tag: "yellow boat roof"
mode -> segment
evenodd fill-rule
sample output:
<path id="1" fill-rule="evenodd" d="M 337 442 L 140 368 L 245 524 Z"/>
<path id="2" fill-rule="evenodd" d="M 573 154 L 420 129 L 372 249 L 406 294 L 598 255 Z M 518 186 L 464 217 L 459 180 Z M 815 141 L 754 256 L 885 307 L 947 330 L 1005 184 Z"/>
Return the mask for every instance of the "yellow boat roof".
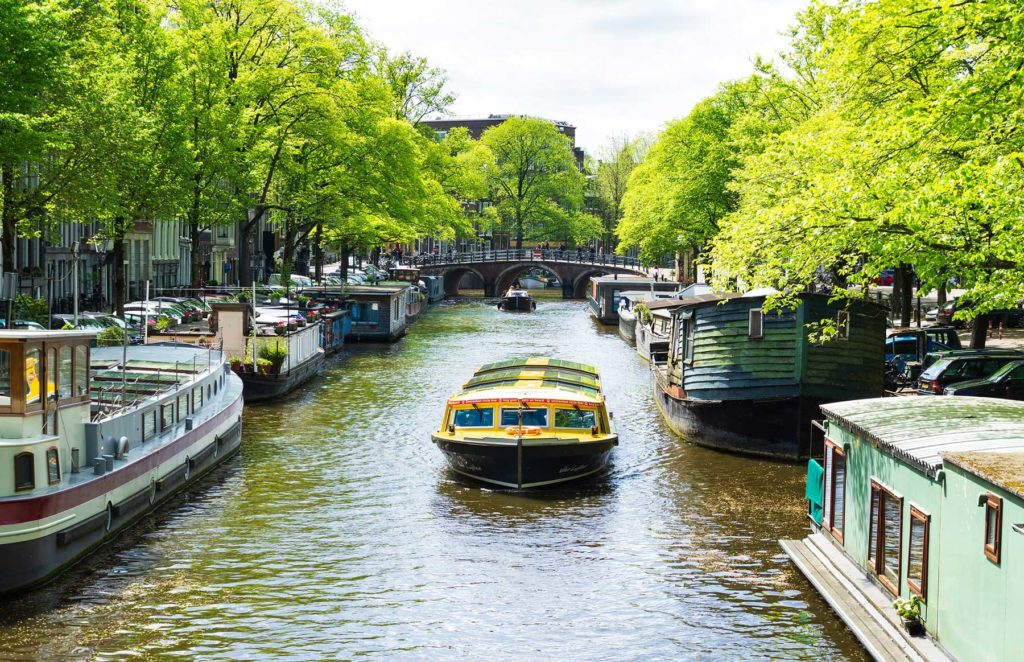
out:
<path id="1" fill-rule="evenodd" d="M 488 364 L 477 370 L 472 378 L 463 385 L 463 393 L 501 388 L 526 389 L 555 389 L 569 392 L 573 396 L 581 395 L 591 398 L 601 398 L 601 385 L 597 370 L 584 364 L 540 357 L 525 359 L 518 359 Z"/>
<path id="2" fill-rule="evenodd" d="M 581 363 L 546 357 L 529 357 L 525 358 L 512 359 L 486 364 L 477 369 L 474 374 L 478 375 L 497 370 L 505 370 L 523 368 L 558 368 L 590 375 L 597 377 L 599 373 L 594 367 Z"/>
<path id="3" fill-rule="evenodd" d="M 591 393 L 537 384 L 531 384 L 527 379 L 514 386 L 505 386 L 465 391 L 449 399 L 448 405 L 471 404 L 510 404 L 517 405 L 521 402 L 526 405 L 534 404 L 599 405 L 603 403 L 603 398 L 599 392 Z"/>

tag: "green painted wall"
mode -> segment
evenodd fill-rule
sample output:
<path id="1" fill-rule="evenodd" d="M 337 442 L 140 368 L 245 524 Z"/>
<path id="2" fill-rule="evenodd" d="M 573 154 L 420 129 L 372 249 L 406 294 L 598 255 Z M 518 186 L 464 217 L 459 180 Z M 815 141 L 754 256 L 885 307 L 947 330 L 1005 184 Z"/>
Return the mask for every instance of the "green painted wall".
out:
<path id="1" fill-rule="evenodd" d="M 932 530 L 938 533 L 943 573 L 937 577 L 943 599 L 938 604 L 939 640 L 946 649 L 961 660 L 1012 660 L 1024 657 L 1024 642 L 1021 638 L 1021 618 L 1024 614 L 1024 573 L 1020 564 L 1024 554 L 1024 536 L 1013 531 L 1012 524 L 1024 522 L 1024 504 L 1016 497 L 947 462 L 945 469 L 946 489 L 942 531 Z M 985 508 L 977 505 L 979 495 L 989 492 L 1003 497 L 1002 540 L 1000 564 L 993 563 L 984 554 Z"/>

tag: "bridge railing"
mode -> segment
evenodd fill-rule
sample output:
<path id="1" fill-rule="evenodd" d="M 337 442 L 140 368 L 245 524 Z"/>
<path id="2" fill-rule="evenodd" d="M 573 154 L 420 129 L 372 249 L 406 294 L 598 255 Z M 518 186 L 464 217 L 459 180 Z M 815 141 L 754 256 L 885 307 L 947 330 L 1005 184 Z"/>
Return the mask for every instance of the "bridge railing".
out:
<path id="1" fill-rule="evenodd" d="M 640 270 L 644 268 L 637 258 L 612 254 L 603 254 L 586 251 L 547 249 L 507 249 L 505 250 L 477 251 L 473 252 L 430 254 L 407 258 L 406 262 L 416 266 L 440 266 L 488 262 L 548 262 L 573 263 L 634 269 Z"/>

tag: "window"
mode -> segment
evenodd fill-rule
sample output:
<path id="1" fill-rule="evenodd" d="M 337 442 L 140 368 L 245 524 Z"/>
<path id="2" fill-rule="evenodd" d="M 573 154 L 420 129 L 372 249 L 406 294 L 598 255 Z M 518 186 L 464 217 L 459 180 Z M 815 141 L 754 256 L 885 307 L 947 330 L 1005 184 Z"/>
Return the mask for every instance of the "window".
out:
<path id="1" fill-rule="evenodd" d="M 193 390 L 192 409 L 193 413 L 203 406 L 203 389 L 201 386 Z"/>
<path id="2" fill-rule="evenodd" d="M 88 356 L 87 348 L 83 345 L 75 347 L 74 380 L 74 396 L 85 396 L 88 392 Z"/>
<path id="3" fill-rule="evenodd" d="M 872 570 L 882 584 L 895 595 L 899 594 L 899 580 L 901 572 L 901 553 L 902 499 L 872 480 L 871 487 L 871 510 L 869 559 L 872 563 Z"/>
<path id="4" fill-rule="evenodd" d="M 164 431 L 174 426 L 174 403 L 162 404 L 160 408 L 161 414 L 161 431 Z"/>
<path id="5" fill-rule="evenodd" d="M 47 361 L 46 372 L 47 376 L 46 385 L 47 393 L 46 397 L 48 401 L 57 399 L 57 376 L 58 356 L 56 348 L 50 348 L 47 354 Z"/>
<path id="6" fill-rule="evenodd" d="M 60 482 L 60 476 L 59 453 L 57 448 L 49 448 L 46 453 L 46 460 L 48 482 L 51 486 Z"/>
<path id="7" fill-rule="evenodd" d="M 597 425 L 595 410 L 571 409 L 555 409 L 554 418 L 554 428 L 590 429 Z"/>
<path id="8" fill-rule="evenodd" d="M 142 413 L 142 425 L 143 439 L 147 439 L 153 436 L 156 432 L 156 428 L 157 422 L 156 423 L 157 411 L 154 409 Z"/>
<path id="9" fill-rule="evenodd" d="M 692 364 L 694 359 L 694 332 L 695 320 L 691 319 L 685 322 L 685 359 L 687 363 Z"/>
<path id="10" fill-rule="evenodd" d="M 10 363 L 11 359 L 10 351 L 5 349 L 0 349 L 0 406 L 7 407 L 11 406 L 11 367 Z"/>
<path id="11" fill-rule="evenodd" d="M 396 321 L 400 319 L 400 309 L 401 301 L 397 298 L 393 300 L 393 316 Z"/>
<path id="12" fill-rule="evenodd" d="M 460 427 L 493 427 L 493 419 L 494 409 L 486 408 L 488 409 L 476 409 L 456 410 L 454 417 L 454 425 Z"/>
<path id="13" fill-rule="evenodd" d="M 984 552 L 986 557 L 996 564 L 1000 563 L 1001 534 L 1002 514 L 1002 498 L 989 493 L 985 505 L 985 535 Z"/>
<path id="14" fill-rule="evenodd" d="M 352 305 L 352 317 L 353 323 L 378 325 L 379 321 L 379 305 L 376 303 L 360 302 Z"/>
<path id="15" fill-rule="evenodd" d="M 841 449 L 830 440 L 826 440 L 825 455 L 825 480 L 824 487 L 825 491 L 823 521 L 827 528 L 839 542 L 844 542 L 845 502 L 845 455 Z"/>
<path id="16" fill-rule="evenodd" d="M 749 309 L 748 332 L 748 338 L 753 339 L 759 339 L 763 338 L 763 311 L 759 309 Z"/>
<path id="17" fill-rule="evenodd" d="M 15 470 L 15 491 L 21 491 L 34 489 L 35 485 L 34 468 L 34 456 L 30 451 L 17 454 L 14 458 Z"/>
<path id="18" fill-rule="evenodd" d="M 548 413 L 548 409 L 522 409 L 522 425 L 527 426 L 547 427 Z M 515 426 L 519 425 L 519 409 L 514 409 L 506 408 L 501 410 L 501 426 Z"/>
<path id="19" fill-rule="evenodd" d="M 72 352 L 71 347 L 66 345 L 59 348 L 59 373 L 58 390 L 60 399 L 68 398 L 72 396 Z"/>
<path id="20" fill-rule="evenodd" d="M 181 420 L 187 417 L 189 413 L 189 407 L 190 393 L 181 393 L 177 398 L 178 412 L 177 410 L 178 420 Z"/>
<path id="21" fill-rule="evenodd" d="M 843 310 L 837 311 L 837 321 L 836 325 L 837 333 L 837 338 L 846 339 L 849 337 L 849 311 Z"/>
<path id="22" fill-rule="evenodd" d="M 926 599 L 927 591 L 927 560 L 929 545 L 929 516 L 915 507 L 910 507 L 910 523 L 908 555 L 907 584 L 910 589 L 922 599 Z"/>
<path id="23" fill-rule="evenodd" d="M 42 368 L 41 357 L 41 351 L 36 348 L 26 349 L 24 358 L 25 364 L 25 405 L 40 403 L 42 399 L 43 387 L 41 381 Z"/>
<path id="24" fill-rule="evenodd" d="M 212 397 L 213 387 L 214 385 L 208 383 L 206 389 L 206 399 L 208 400 Z"/>

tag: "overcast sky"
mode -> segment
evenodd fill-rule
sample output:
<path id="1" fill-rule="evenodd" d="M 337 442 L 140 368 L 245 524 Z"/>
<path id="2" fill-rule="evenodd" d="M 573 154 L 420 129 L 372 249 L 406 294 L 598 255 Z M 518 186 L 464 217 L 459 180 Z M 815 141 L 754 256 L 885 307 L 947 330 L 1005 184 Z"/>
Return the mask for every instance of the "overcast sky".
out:
<path id="1" fill-rule="evenodd" d="M 796 12 L 806 6 L 807 0 L 489 0 L 344 0 L 372 36 L 396 51 L 408 50 L 428 58 L 433 65 L 446 69 L 457 100 L 451 110 L 456 116 L 485 116 L 492 113 L 528 114 L 566 121 L 578 127 L 577 143 L 593 153 L 612 136 L 658 130 L 667 120 L 684 116 L 697 101 L 713 93 L 719 82 L 750 75 L 755 54 L 771 56 L 785 45 L 784 30 L 793 23 Z"/>

